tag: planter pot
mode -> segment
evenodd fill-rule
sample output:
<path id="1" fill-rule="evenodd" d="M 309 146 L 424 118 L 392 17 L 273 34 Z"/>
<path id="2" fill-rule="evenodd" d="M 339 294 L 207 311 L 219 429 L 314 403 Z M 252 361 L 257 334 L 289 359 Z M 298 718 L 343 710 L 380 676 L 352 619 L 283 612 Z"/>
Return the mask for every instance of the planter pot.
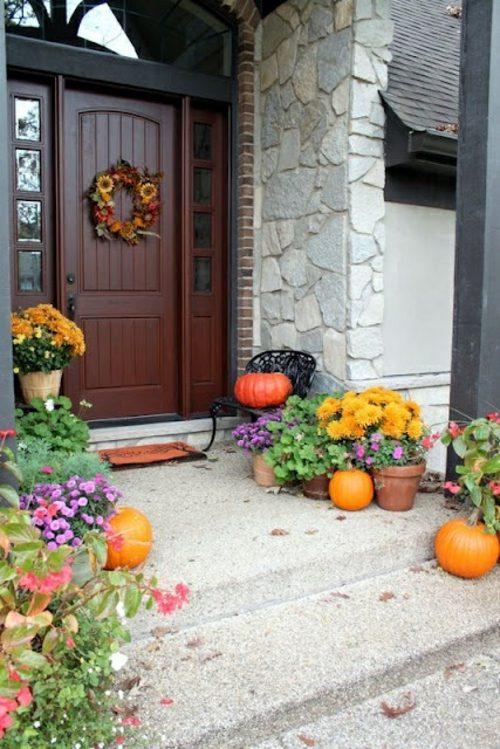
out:
<path id="1" fill-rule="evenodd" d="M 308 480 L 303 481 L 302 488 L 304 496 L 309 498 L 323 500 L 329 500 L 329 478 L 327 474 L 323 474 L 312 478 Z"/>
<path id="2" fill-rule="evenodd" d="M 419 485 L 426 468 L 425 462 L 416 465 L 394 466 L 381 469 L 374 469 L 372 473 L 376 494 L 376 501 L 381 508 L 390 511 L 407 511 L 412 509 Z"/>
<path id="3" fill-rule="evenodd" d="M 260 486 L 269 487 L 278 485 L 274 473 L 274 469 L 266 463 L 261 453 L 253 453 L 252 457 L 253 473 L 255 482 Z"/>
<path id="4" fill-rule="evenodd" d="M 23 396 L 26 403 L 30 404 L 34 397 L 39 397 L 45 400 L 50 397 L 57 397 L 60 391 L 62 370 L 55 370 L 50 372 L 32 372 L 18 375 Z"/>

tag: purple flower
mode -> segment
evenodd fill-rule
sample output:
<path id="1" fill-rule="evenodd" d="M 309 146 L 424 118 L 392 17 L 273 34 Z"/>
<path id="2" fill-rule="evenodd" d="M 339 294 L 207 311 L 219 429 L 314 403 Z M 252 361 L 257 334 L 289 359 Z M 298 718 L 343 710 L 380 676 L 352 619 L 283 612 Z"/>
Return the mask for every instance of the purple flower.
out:
<path id="1" fill-rule="evenodd" d="M 373 458 L 371 457 L 367 457 L 365 462 L 367 466 L 372 465 L 373 463 Z"/>
<path id="2" fill-rule="evenodd" d="M 47 545 L 47 549 L 51 551 L 57 550 L 58 546 L 58 544 L 54 541 L 49 541 L 49 543 Z"/>
<path id="3" fill-rule="evenodd" d="M 82 541 L 79 537 L 75 537 L 72 541 L 71 545 L 74 547 L 78 547 L 82 545 Z"/>
<path id="4" fill-rule="evenodd" d="M 359 459 L 361 459 L 363 458 L 365 454 L 365 450 L 363 446 L 362 445 L 358 445 L 355 450 L 355 457 Z"/>
<path id="5" fill-rule="evenodd" d="M 399 446 L 397 446 L 396 448 L 395 446 L 393 453 L 393 457 L 395 460 L 399 460 L 402 456 L 404 451 L 403 452 L 403 447 Z"/>
<path id="6" fill-rule="evenodd" d="M 371 435 L 371 441 L 374 442 L 378 442 L 382 441 L 383 437 L 384 436 L 380 433 L 375 433 Z"/>
<path id="7" fill-rule="evenodd" d="M 380 449 L 380 445 L 376 442 L 372 442 L 370 446 L 371 450 L 375 452 L 378 452 Z"/>
<path id="8" fill-rule="evenodd" d="M 81 507 L 86 506 L 88 503 L 88 499 L 85 497 L 80 497 L 78 500 L 78 505 Z"/>

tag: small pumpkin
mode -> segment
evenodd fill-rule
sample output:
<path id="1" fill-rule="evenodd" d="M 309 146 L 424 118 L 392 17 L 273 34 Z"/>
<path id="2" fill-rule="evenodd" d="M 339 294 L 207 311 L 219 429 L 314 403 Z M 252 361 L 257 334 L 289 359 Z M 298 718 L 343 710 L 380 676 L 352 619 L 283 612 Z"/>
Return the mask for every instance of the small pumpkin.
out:
<path id="1" fill-rule="evenodd" d="M 457 576 L 470 579 L 480 577 L 490 571 L 495 565 L 498 559 L 500 551 L 500 544 L 496 534 L 487 533 L 484 524 L 479 522 L 475 525 L 470 525 L 467 518 L 457 518 L 449 521 L 440 528 L 435 539 L 435 552 L 439 565 L 448 572 Z"/>
<path id="2" fill-rule="evenodd" d="M 333 504 L 341 509 L 351 511 L 355 511 L 363 509 L 371 503 L 374 493 L 374 488 L 372 479 L 368 473 L 359 469 L 351 469 L 349 470 L 339 470 L 335 471 L 329 483 L 329 492 L 330 498 Z"/>
<path id="3" fill-rule="evenodd" d="M 141 564 L 147 557 L 151 550 L 153 537 L 152 528 L 148 518 L 140 511 L 131 507 L 117 508 L 117 514 L 110 519 L 110 537 L 108 541 L 107 559 L 105 568 L 111 570 L 119 567 L 134 568 Z"/>
<path id="4" fill-rule="evenodd" d="M 274 373 L 248 373 L 241 376 L 236 380 L 234 391 L 235 396 L 238 402 L 245 406 L 257 408 L 262 408 L 278 406 L 284 403 L 288 396 L 292 393 L 293 387 L 289 378 L 283 373 L 276 372 Z"/>

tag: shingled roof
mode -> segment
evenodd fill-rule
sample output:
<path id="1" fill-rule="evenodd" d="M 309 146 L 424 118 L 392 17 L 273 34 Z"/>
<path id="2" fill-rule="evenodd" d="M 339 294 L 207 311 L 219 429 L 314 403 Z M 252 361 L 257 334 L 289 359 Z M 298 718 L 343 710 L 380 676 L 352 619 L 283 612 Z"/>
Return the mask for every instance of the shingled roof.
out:
<path id="1" fill-rule="evenodd" d="M 442 125 L 456 124 L 458 120 L 459 57 L 461 19 L 450 14 L 446 7 L 459 5 L 449 0 L 391 0 L 391 15 L 394 22 L 394 37 L 391 49 L 393 58 L 389 66 L 389 88 L 383 95 L 386 102 L 409 129 L 436 133 Z"/>

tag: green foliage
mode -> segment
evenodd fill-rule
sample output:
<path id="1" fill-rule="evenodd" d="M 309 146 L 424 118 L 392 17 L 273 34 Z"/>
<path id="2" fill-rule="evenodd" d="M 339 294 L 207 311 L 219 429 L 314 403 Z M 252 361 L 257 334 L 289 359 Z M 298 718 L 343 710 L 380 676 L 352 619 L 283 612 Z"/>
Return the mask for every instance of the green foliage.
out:
<path id="1" fill-rule="evenodd" d="M 34 437 L 45 441 L 52 449 L 66 453 L 81 452 L 87 448 L 90 435 L 88 425 L 71 411 L 72 405 L 71 400 L 63 395 L 56 398 L 50 398 L 45 401 L 39 398 L 32 399 L 30 411 L 24 412 L 20 409 L 16 409 L 16 429 L 19 441 Z"/>
<path id="2" fill-rule="evenodd" d="M 18 462 L 23 478 L 20 489 L 23 494 L 30 493 L 35 484 L 48 482 L 61 484 L 76 475 L 86 480 L 90 480 L 99 473 L 109 477 L 111 472 L 109 464 L 101 460 L 97 453 L 83 451 L 69 454 L 56 450 L 46 441 L 31 437 L 23 440 L 18 448 Z M 51 473 L 44 469 L 51 468 Z"/>
<path id="3" fill-rule="evenodd" d="M 120 645 L 129 639 L 119 617 L 133 617 L 143 602 L 149 608 L 156 602 L 160 613 L 169 614 L 186 603 L 188 591 L 184 585 L 177 585 L 174 592 L 159 590 L 155 579 L 146 580 L 142 574 L 135 574 L 126 570 L 102 571 L 107 552 L 106 539 L 98 532 L 88 533 L 83 546 L 76 549 L 65 545 L 51 551 L 40 537 L 40 531 L 32 526 L 30 514 L 17 510 L 0 508 L 0 697 L 8 697 L 11 703 L 7 708 L 13 724 L 0 724 L 1 745 L 6 749 L 43 749 L 54 745 L 63 749 L 93 749 L 101 742 L 109 742 L 116 735 L 112 728 L 122 730 L 118 720 L 110 711 L 111 704 L 109 692 L 112 681 L 112 669 L 120 666 L 112 661 Z"/>
<path id="4" fill-rule="evenodd" d="M 500 531 L 500 417 L 498 413 L 493 413 L 485 417 L 477 418 L 461 428 L 453 421 L 440 439 L 447 446 L 451 445 L 456 454 L 463 460 L 457 467 L 458 483 L 447 482 L 444 487 L 456 494 L 468 497 L 475 508 L 474 517 L 482 516 L 488 531 L 493 532 Z"/>
<path id="5" fill-rule="evenodd" d="M 273 467 L 277 481 L 282 484 L 295 480 L 308 480 L 320 475 L 332 473 L 335 468 L 345 467 L 347 449 L 342 443 L 333 443 L 324 430 L 319 430 L 315 411 L 328 395 L 321 394 L 305 399 L 295 395 L 287 400 L 283 413 L 282 421 L 268 424 L 268 430 L 278 435 L 276 441 L 264 454 L 265 461 Z"/>
<path id="6" fill-rule="evenodd" d="M 4 475 L 10 483 L 0 483 L 0 499 L 14 507 L 19 507 L 19 498 L 17 490 L 13 484 L 18 485 L 22 480 L 22 474 L 16 462 L 14 453 L 11 448 L 6 445 L 6 440 L 10 437 L 15 436 L 15 431 L 10 429 L 5 430 L 0 430 L 0 478 L 5 482 Z"/>
<path id="7" fill-rule="evenodd" d="M 79 631 L 73 635 L 75 646 L 62 652 L 60 658 L 52 662 L 47 661 L 38 671 L 32 688 L 33 702 L 28 708 L 15 713 L 13 727 L 7 731 L 2 741 L 2 749 L 44 749 L 54 744 L 68 749 L 77 745 L 84 749 L 91 749 L 101 742 L 108 746 L 113 743 L 116 735 L 117 720 L 111 709 L 114 702 L 111 692 L 113 673 L 110 658 L 120 641 L 124 641 L 126 634 L 116 615 L 99 622 L 84 612 L 78 619 Z"/>

